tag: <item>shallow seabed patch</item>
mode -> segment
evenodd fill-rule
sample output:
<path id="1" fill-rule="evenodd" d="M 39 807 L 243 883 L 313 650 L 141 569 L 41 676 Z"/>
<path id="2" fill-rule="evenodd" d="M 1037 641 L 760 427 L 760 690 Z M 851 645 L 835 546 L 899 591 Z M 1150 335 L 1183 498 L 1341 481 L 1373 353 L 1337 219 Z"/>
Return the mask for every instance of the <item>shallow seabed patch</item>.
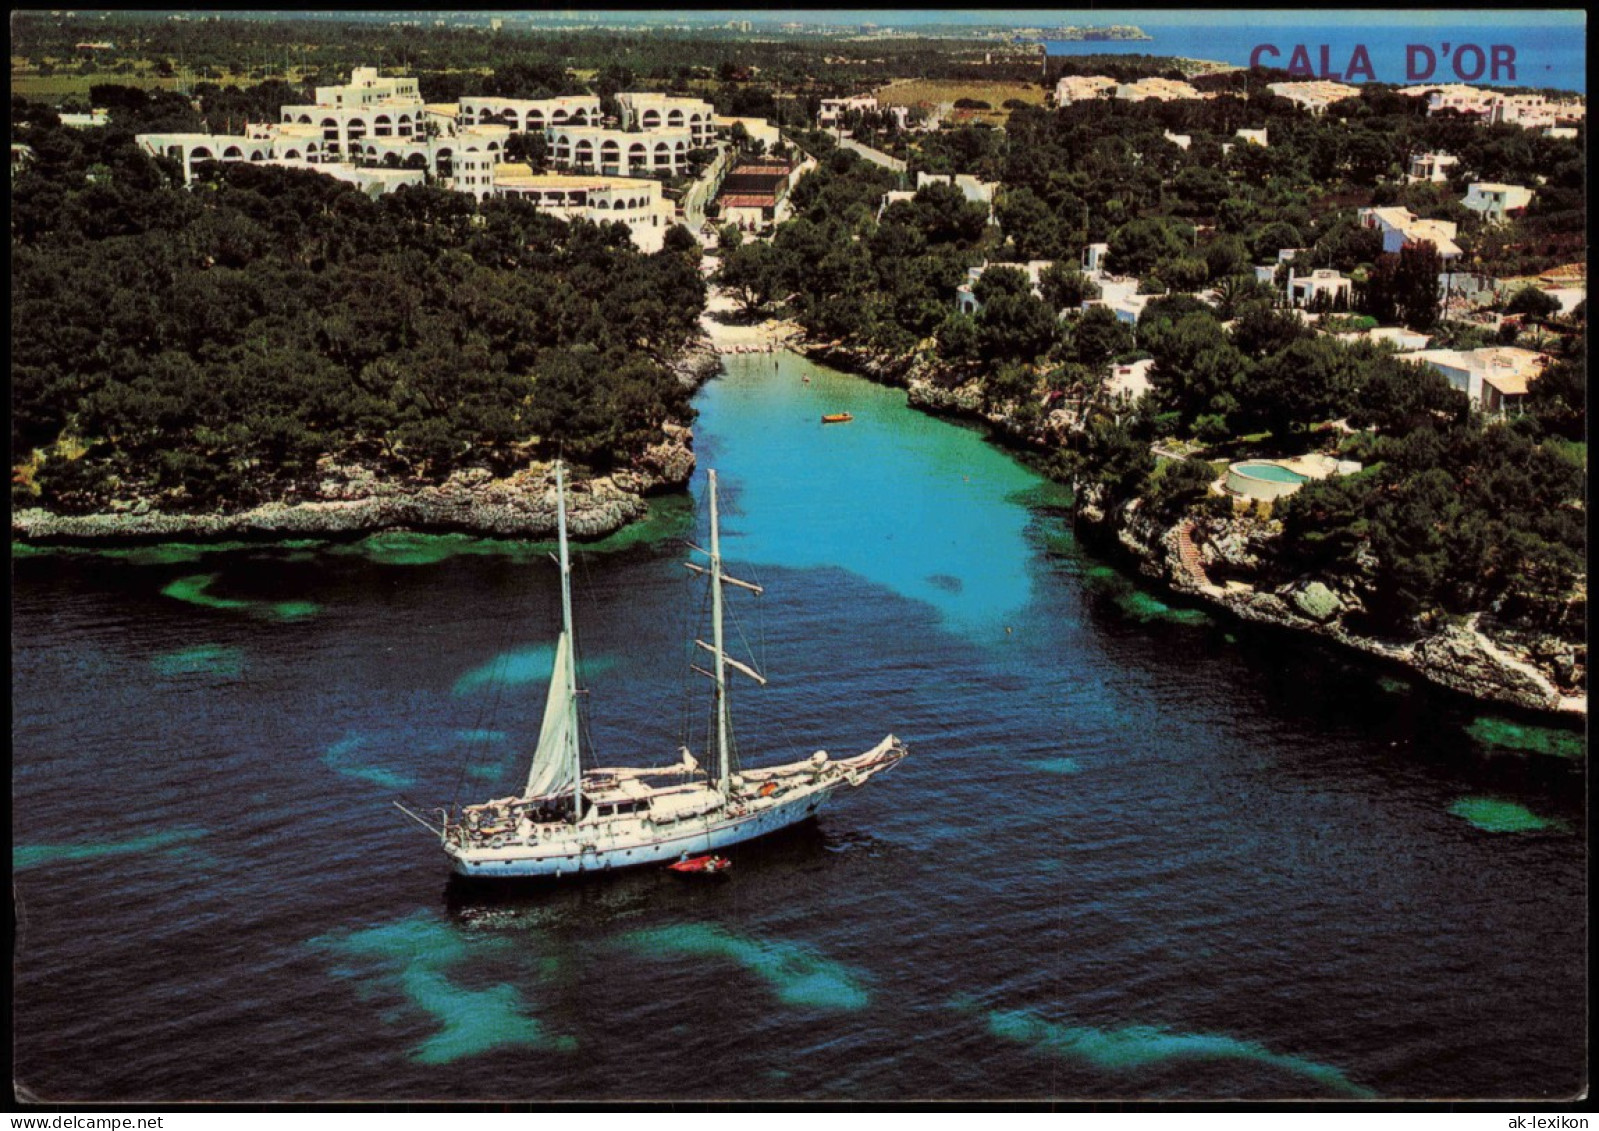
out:
<path id="1" fill-rule="evenodd" d="M 162 595 L 200 607 L 222 610 L 241 610 L 266 619 L 288 621 L 303 619 L 314 615 L 320 611 L 320 606 L 313 602 L 302 600 L 271 602 L 219 597 L 207 591 L 220 575 L 214 573 L 180 578 L 162 588 Z"/>
<path id="2" fill-rule="evenodd" d="M 780 1001 L 787 1005 L 832 1010 L 850 1011 L 864 1008 L 870 1000 L 861 975 L 842 965 L 818 956 L 803 944 L 781 940 L 761 940 L 738 936 L 712 924 L 692 923 L 633 932 L 620 940 L 626 948 L 649 957 L 671 954 L 725 959 L 737 963 L 770 985 Z"/>
<path id="3" fill-rule="evenodd" d="M 1491 832 L 1522 832 L 1557 827 L 1557 823 L 1540 817 L 1520 804 L 1502 799 L 1486 797 L 1467 797 L 1459 800 L 1450 806 L 1450 813 L 1466 820 L 1477 828 Z"/>
<path id="4" fill-rule="evenodd" d="M 453 686 L 453 694 L 460 696 L 498 687 L 527 685 L 547 682 L 550 678 L 554 661 L 554 648 L 548 645 L 535 645 L 507 651 L 459 676 Z M 582 675 L 593 675 L 610 669 L 615 663 L 614 659 L 602 656 L 584 657 L 580 666 Z"/>
<path id="5" fill-rule="evenodd" d="M 40 845 L 19 845 L 13 847 L 13 869 L 18 871 L 47 864 L 79 862 L 117 856 L 168 850 L 207 835 L 207 831 L 199 828 L 184 828 L 155 833 L 125 841 L 72 844 Z"/>
<path id="6" fill-rule="evenodd" d="M 197 675 L 209 675 L 225 677 L 237 677 L 243 673 L 244 655 L 240 648 L 217 645 L 199 645 L 161 654 L 152 659 L 151 664 L 160 675 L 170 677 Z"/>
<path id="7" fill-rule="evenodd" d="M 1585 745 L 1581 735 L 1558 728 L 1519 723 L 1495 716 L 1479 716 L 1465 728 L 1468 735 L 1481 744 L 1531 753 L 1550 755 L 1567 759 L 1576 759 L 1585 756 Z"/>
<path id="8" fill-rule="evenodd" d="M 330 973 L 349 980 L 377 978 L 399 987 L 411 1004 L 437 1022 L 441 1028 L 412 1049 L 412 1060 L 427 1065 L 445 1064 L 503 1047 L 519 1046 L 571 1053 L 578 1046 L 572 1037 L 552 1034 L 528 1011 L 519 989 L 505 981 L 478 988 L 461 987 L 446 972 L 465 964 L 474 954 L 501 955 L 510 948 L 506 939 L 476 937 L 469 943 L 458 930 L 419 914 L 399 921 L 360 930 L 312 938 L 306 945 L 340 956 Z"/>
<path id="9" fill-rule="evenodd" d="M 1051 1023 L 1024 1010 L 988 1012 L 988 1031 L 996 1037 L 1031 1046 L 1045 1053 L 1084 1062 L 1094 1067 L 1114 1071 L 1131 1071 L 1184 1061 L 1240 1061 L 1278 1069 L 1320 1085 L 1337 1094 L 1370 1099 L 1375 1093 L 1348 1080 L 1339 1069 L 1299 1057 L 1272 1052 L 1258 1043 L 1217 1034 L 1179 1033 L 1153 1026 L 1138 1025 L 1109 1029 Z"/>

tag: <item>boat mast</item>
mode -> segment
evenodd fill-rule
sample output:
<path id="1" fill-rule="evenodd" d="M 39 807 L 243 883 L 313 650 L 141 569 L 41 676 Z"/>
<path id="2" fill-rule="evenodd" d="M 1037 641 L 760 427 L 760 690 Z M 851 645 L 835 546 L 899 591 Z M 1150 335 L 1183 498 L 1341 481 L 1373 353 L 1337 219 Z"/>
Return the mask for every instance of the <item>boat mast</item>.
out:
<path id="1" fill-rule="evenodd" d="M 688 543 L 690 549 L 708 556 L 710 565 L 706 569 L 692 562 L 684 563 L 692 572 L 711 575 L 713 640 L 709 643 L 696 638 L 694 645 L 713 654 L 714 662 L 710 669 L 691 664 L 692 670 L 713 680 L 715 685 L 714 701 L 716 714 L 715 764 L 714 769 L 717 787 L 725 798 L 730 795 L 732 758 L 730 713 L 727 696 L 727 669 L 731 668 L 764 686 L 768 681 L 755 669 L 725 654 L 723 617 L 724 601 L 724 583 L 746 589 L 758 595 L 764 591 L 761 586 L 723 574 L 721 560 L 716 471 L 709 469 L 710 550 Z"/>
<path id="2" fill-rule="evenodd" d="M 724 797 L 728 795 L 730 786 L 729 732 L 730 724 L 726 690 L 726 668 L 724 648 L 722 570 L 719 540 L 719 526 L 717 506 L 717 479 L 715 469 L 708 472 L 710 509 L 710 568 L 712 592 L 714 671 L 717 724 L 717 752 L 718 788 Z"/>
<path id="3" fill-rule="evenodd" d="M 555 467 L 557 480 L 559 561 L 561 575 L 563 631 L 568 646 L 565 650 L 568 724 L 565 729 L 574 791 L 573 823 L 581 817 L 581 798 L 582 794 L 579 740 L 576 726 L 577 690 L 575 675 L 575 641 L 573 635 L 570 576 L 563 463 L 556 461 Z"/>

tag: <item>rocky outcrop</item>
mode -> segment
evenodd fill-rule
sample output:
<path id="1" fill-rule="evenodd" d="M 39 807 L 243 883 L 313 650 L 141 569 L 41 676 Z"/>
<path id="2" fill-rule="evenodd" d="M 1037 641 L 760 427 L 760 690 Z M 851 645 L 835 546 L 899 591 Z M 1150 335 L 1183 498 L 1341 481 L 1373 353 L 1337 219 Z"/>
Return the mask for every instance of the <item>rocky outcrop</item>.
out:
<path id="1" fill-rule="evenodd" d="M 687 347 L 671 364 L 670 368 L 684 388 L 692 391 L 696 390 L 718 372 L 721 364 L 718 350 L 709 338 L 702 336 Z"/>
<path id="2" fill-rule="evenodd" d="M 1432 628 L 1414 640 L 1374 636 L 1355 627 L 1366 608 L 1363 593 L 1326 579 L 1302 578 L 1271 584 L 1261 567 L 1281 529 L 1268 520 L 1244 517 L 1187 519 L 1169 528 L 1142 513 L 1137 501 L 1111 511 L 1080 490 L 1078 522 L 1112 538 L 1137 563 L 1140 571 L 1173 589 L 1227 609 L 1244 620 L 1309 633 L 1408 668 L 1436 684 L 1484 700 L 1534 710 L 1586 714 L 1586 647 L 1546 634 L 1508 628 L 1479 615 Z M 1189 568 L 1195 550 L 1198 569 Z"/>
<path id="3" fill-rule="evenodd" d="M 325 460 L 320 481 L 310 498 L 292 502 L 273 502 L 231 513 L 199 514 L 164 512 L 144 501 L 122 512 L 64 516 L 37 508 L 13 512 L 12 537 L 25 541 L 154 540 L 207 540 L 237 538 L 339 537 L 399 528 L 472 533 L 485 536 L 543 538 L 556 530 L 556 504 L 552 464 L 537 462 L 500 479 L 484 469 L 461 470 L 439 485 L 396 482 L 364 467 L 335 465 Z M 647 495 L 686 484 L 696 465 L 689 428 L 667 425 L 665 439 L 648 449 L 629 469 L 569 484 L 568 525 L 574 538 L 600 538 L 645 515 Z"/>
<path id="4" fill-rule="evenodd" d="M 920 360 L 916 352 L 894 355 L 859 346 L 847 345 L 838 341 L 805 340 L 799 347 L 807 357 L 831 366 L 864 376 L 879 383 L 897 387 L 907 387 L 910 375 Z"/>
<path id="5" fill-rule="evenodd" d="M 990 414 L 984 411 L 984 400 L 981 387 L 976 381 L 950 386 L 936 382 L 924 376 L 910 382 L 908 388 L 908 403 L 912 406 L 937 414 L 978 418 L 993 424 L 1000 424 L 1004 418 L 999 414 Z"/>

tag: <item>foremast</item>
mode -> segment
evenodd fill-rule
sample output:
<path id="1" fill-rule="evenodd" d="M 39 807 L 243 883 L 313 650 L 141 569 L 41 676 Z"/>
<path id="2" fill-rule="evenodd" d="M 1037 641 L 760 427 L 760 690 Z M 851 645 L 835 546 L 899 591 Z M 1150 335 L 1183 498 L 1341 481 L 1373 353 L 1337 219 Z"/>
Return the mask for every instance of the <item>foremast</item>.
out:
<path id="1" fill-rule="evenodd" d="M 580 821 L 582 814 L 582 785 L 579 734 L 577 722 L 577 687 L 575 671 L 575 639 L 573 633 L 570 569 L 563 463 L 558 460 L 555 465 L 558 501 L 558 541 L 562 599 L 563 635 L 565 639 L 565 680 L 567 718 L 566 739 L 570 771 L 573 781 L 573 822 Z"/>
<path id="2" fill-rule="evenodd" d="M 575 655 L 571 597 L 570 566 L 563 464 L 557 460 L 555 465 L 557 494 L 559 568 L 561 578 L 562 626 L 539 744 L 523 796 L 529 798 L 563 791 L 562 787 L 570 783 L 573 799 L 573 821 L 580 819 L 582 794 Z"/>

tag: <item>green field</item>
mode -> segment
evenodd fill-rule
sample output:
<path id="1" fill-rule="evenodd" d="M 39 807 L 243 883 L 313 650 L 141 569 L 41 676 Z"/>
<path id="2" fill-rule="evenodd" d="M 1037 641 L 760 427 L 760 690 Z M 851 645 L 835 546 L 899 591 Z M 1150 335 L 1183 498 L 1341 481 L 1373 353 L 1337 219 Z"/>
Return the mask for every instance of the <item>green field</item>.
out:
<path id="1" fill-rule="evenodd" d="M 874 91 L 881 105 L 906 106 L 952 104 L 961 99 L 970 99 L 987 103 L 991 109 L 969 112 L 973 120 L 984 120 L 1003 125 L 1011 112 L 1003 107 L 1007 100 L 1019 100 L 1030 105 L 1043 105 L 1046 93 L 1040 84 L 1014 81 L 907 79 L 894 81 Z"/>
<path id="2" fill-rule="evenodd" d="M 189 88 L 199 82 L 215 82 L 221 85 L 246 85 L 261 81 L 265 77 L 251 77 L 247 72 L 219 71 L 220 78 L 206 78 L 192 74 L 162 77 L 156 74 L 152 65 L 144 62 L 127 65 L 128 69 L 106 68 L 85 69 L 72 61 L 55 66 L 52 73 L 41 74 L 39 69 L 13 57 L 11 61 L 11 89 L 13 94 L 37 100 L 52 101 L 72 96 L 87 97 L 92 86 L 103 84 L 115 84 L 153 89 L 179 90 Z M 290 82 L 298 81 L 299 76 L 291 72 L 287 77 Z"/>

